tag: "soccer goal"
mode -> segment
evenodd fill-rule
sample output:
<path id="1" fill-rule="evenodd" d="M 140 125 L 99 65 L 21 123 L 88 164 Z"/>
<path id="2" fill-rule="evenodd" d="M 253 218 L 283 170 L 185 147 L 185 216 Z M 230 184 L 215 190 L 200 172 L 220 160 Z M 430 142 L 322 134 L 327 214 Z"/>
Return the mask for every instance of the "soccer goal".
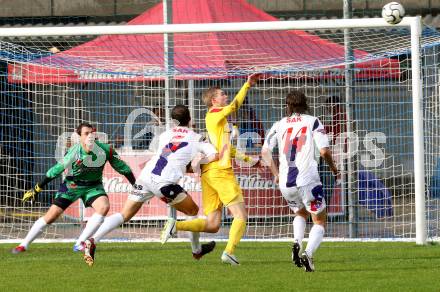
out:
<path id="1" fill-rule="evenodd" d="M 249 92 L 245 103 L 229 123 L 238 125 L 233 142 L 248 154 L 259 156 L 265 134 L 273 123 L 284 116 L 284 98 L 291 89 L 303 90 L 308 97 L 311 114 L 318 116 L 326 127 L 339 168 L 343 170 L 342 184 L 337 184 L 324 164 L 319 164 L 328 207 L 327 238 L 338 240 L 413 240 L 420 244 L 439 238 L 440 183 L 439 66 L 439 34 L 434 30 L 422 27 L 420 17 L 406 17 L 398 25 L 389 25 L 382 18 L 364 19 L 216 23 L 160 25 L 137 21 L 122 26 L 0 28 L 1 97 L 0 168 L 0 241 L 17 241 L 25 236 L 31 224 L 47 210 L 61 181 L 55 181 L 31 204 L 21 202 L 22 193 L 36 183 L 63 152 L 76 141 L 72 137 L 73 130 L 82 120 L 95 124 L 102 140 L 111 143 L 137 175 L 150 156 L 155 136 L 168 125 L 170 107 L 179 103 L 190 106 L 196 130 L 203 133 L 206 109 L 201 100 L 202 91 L 213 85 L 221 86 L 231 99 L 244 82 L 247 74 L 262 72 L 265 77 Z M 249 216 L 245 240 L 291 240 L 293 214 L 282 197 L 268 169 L 258 169 L 235 162 L 234 170 L 243 191 Z M 108 240 L 158 240 L 160 231 L 170 211 L 163 202 L 154 199 L 143 207 L 133 220 L 109 236 Z M 48 240 L 73 240 L 92 213 L 79 202 L 68 208 L 65 213 L 41 238 Z M 130 188 L 128 182 L 106 165 L 103 182 L 111 202 L 111 214 L 120 210 Z M 200 180 L 189 173 L 181 183 L 196 201 L 201 204 Z M 227 227 L 214 236 L 218 239 L 228 238 Z M 228 213 L 224 211 L 223 226 L 228 227 L 231 221 Z M 188 236 L 181 232 L 179 239 Z"/>

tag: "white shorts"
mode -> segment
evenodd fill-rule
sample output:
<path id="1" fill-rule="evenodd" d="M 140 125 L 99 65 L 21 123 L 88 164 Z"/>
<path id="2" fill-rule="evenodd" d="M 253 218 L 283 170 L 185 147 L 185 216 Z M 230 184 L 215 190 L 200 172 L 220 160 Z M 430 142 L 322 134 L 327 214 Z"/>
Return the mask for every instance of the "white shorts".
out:
<path id="1" fill-rule="evenodd" d="M 289 207 L 296 213 L 299 209 L 305 208 L 309 213 L 314 214 L 319 214 L 326 208 L 326 204 L 321 183 L 313 183 L 308 185 L 299 187 L 284 188 L 280 188 L 281 193 L 287 202 Z"/>
<path id="2" fill-rule="evenodd" d="M 150 200 L 154 196 L 158 197 L 161 200 L 170 205 L 174 205 L 181 202 L 186 198 L 187 194 L 185 190 L 181 186 L 177 184 L 167 184 L 155 182 L 151 177 L 148 177 L 143 179 L 139 177 L 133 187 L 133 191 L 129 195 L 127 199 L 136 202 L 140 202 L 144 203 Z"/>

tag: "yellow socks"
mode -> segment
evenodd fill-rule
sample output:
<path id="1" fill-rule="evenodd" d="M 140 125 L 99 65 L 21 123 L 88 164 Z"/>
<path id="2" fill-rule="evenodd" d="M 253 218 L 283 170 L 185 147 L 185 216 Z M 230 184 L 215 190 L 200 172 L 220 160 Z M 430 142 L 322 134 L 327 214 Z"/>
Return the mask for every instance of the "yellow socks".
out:
<path id="1" fill-rule="evenodd" d="M 176 224 L 176 230 L 186 231 L 199 232 L 203 232 L 205 229 L 206 224 L 206 220 L 204 219 L 199 219 L 201 218 L 187 221 L 177 221 Z"/>
<path id="2" fill-rule="evenodd" d="M 238 218 L 234 218 L 229 232 L 229 239 L 225 251 L 230 255 L 234 254 L 235 249 L 242 237 L 246 229 L 246 221 L 242 219 Z M 176 221 L 176 230 L 182 231 L 203 232 L 207 223 L 205 219 L 198 218 L 193 220 L 183 221 Z"/>
<path id="3" fill-rule="evenodd" d="M 227 245 L 225 249 L 226 252 L 231 255 L 234 254 L 235 249 L 242 237 L 246 229 L 246 221 L 242 219 L 238 218 L 234 218 L 230 229 L 229 235 L 229 239 Z"/>

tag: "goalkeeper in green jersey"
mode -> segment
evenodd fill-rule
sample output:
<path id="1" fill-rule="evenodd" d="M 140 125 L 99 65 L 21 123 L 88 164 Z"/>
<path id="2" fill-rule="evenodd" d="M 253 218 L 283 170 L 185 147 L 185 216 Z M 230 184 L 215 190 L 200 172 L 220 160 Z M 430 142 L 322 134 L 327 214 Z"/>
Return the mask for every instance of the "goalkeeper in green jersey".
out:
<path id="1" fill-rule="evenodd" d="M 23 197 L 23 202 L 34 200 L 36 195 L 41 192 L 48 183 L 60 175 L 66 170 L 66 175 L 64 180 L 55 196 L 53 203 L 45 215 L 36 221 L 21 244 L 11 251 L 15 254 L 26 251 L 30 243 L 40 235 L 47 226 L 55 221 L 63 212 L 67 208 L 78 199 L 82 199 L 86 207 L 92 207 L 95 211 L 88 221 L 86 226 L 74 246 L 74 251 L 79 251 L 84 249 L 83 242 L 88 238 L 95 233 L 104 220 L 104 218 L 109 210 L 109 200 L 103 187 L 102 180 L 103 170 L 107 160 L 115 170 L 126 177 L 131 184 L 135 184 L 135 178 L 129 166 L 123 161 L 119 157 L 113 148 L 109 145 L 95 140 L 96 133 L 92 125 L 86 123 L 82 123 L 77 127 L 76 131 L 80 138 L 80 143 L 76 144 L 69 149 L 63 159 L 51 168 L 48 171 L 42 181 L 36 184 L 34 188 L 26 192 Z"/>

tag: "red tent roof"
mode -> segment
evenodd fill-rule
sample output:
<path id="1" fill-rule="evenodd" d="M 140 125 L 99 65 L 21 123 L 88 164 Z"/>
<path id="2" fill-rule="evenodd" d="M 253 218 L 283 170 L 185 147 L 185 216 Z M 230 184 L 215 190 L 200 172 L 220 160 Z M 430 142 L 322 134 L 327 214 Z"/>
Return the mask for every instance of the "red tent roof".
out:
<path id="1" fill-rule="evenodd" d="M 291 31 L 222 32 L 218 33 L 190 33 L 174 35 L 174 75 L 182 79 L 215 78 L 246 74 L 251 71 L 282 72 L 305 70 L 321 67 L 324 63 L 327 68 L 340 68 L 344 61 L 344 47 L 304 31 L 296 30 Z M 114 35 L 102 36 L 78 46 L 55 55 L 34 60 L 30 63 L 9 65 L 9 78 L 11 82 L 48 83 L 124 80 L 136 80 L 146 78 L 160 78 L 164 73 L 164 62 L 163 35 L 159 34 L 151 35 Z M 278 20 L 243 0 L 218 1 L 214 0 L 180 0 L 173 3 L 173 24 L 274 21 Z M 358 64 L 355 66 L 368 68 L 357 73 L 359 78 L 394 77 L 399 74 L 399 62 L 384 58 Z M 163 7 L 161 3 L 130 21 L 127 25 L 163 24 Z M 358 50 L 354 50 L 355 59 L 368 59 L 368 53 Z"/>

